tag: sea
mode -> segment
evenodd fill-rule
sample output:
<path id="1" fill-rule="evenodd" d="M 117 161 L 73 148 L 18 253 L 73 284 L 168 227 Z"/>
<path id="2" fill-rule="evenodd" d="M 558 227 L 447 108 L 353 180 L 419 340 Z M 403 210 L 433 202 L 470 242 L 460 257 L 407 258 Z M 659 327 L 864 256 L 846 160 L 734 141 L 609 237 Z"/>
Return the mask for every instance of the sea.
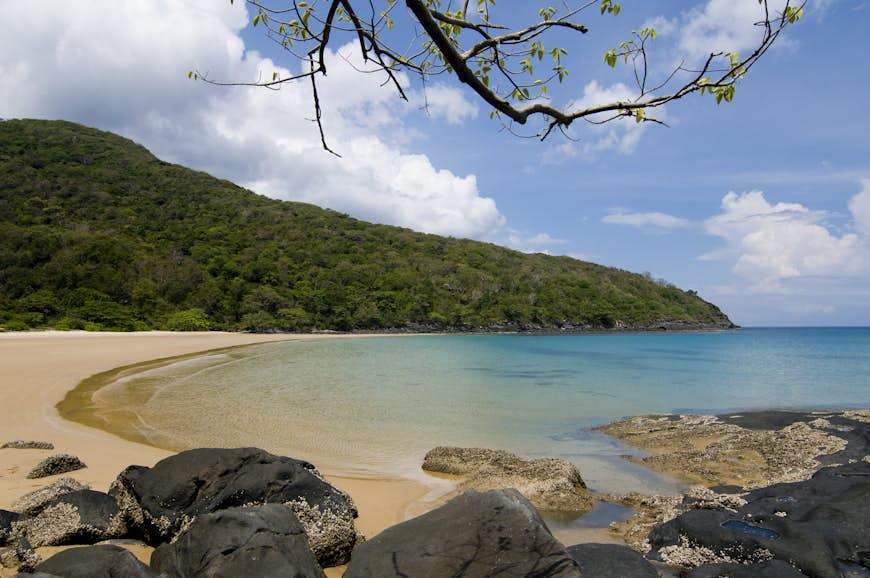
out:
<path id="1" fill-rule="evenodd" d="M 870 407 L 870 328 L 746 328 L 719 332 L 555 335 L 451 335 L 391 336 L 285 341 L 216 351 L 106 377 L 93 399 L 98 411 L 110 418 L 119 407 L 135 414 L 136 430 L 149 442 L 169 448 L 258 446 L 279 454 L 307 459 L 326 472 L 354 476 L 429 479 L 420 467 L 426 451 L 441 445 L 505 449 L 527 457 L 561 457 L 576 463 L 592 491 L 663 493 L 680 491 L 682 482 L 656 474 L 623 458 L 643 453 L 593 429 L 631 415 L 666 413 L 725 413 L 767 409 L 824 409 Z"/>

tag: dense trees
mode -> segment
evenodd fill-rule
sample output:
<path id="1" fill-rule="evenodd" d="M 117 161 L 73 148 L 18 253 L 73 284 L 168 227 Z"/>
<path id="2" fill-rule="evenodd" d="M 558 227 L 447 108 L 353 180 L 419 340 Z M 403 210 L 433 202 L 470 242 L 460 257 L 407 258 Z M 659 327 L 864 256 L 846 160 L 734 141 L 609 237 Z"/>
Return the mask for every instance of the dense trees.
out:
<path id="1" fill-rule="evenodd" d="M 9 120 L 0 123 L 0 324 L 11 330 L 38 327 L 135 330 L 144 328 L 276 330 L 444 329 L 642 327 L 673 321 L 694 324 L 728 323 L 717 308 L 694 295 L 638 275 L 564 257 L 525 254 L 484 243 L 416 233 L 406 229 L 367 223 L 309 205 L 268 199 L 202 173 L 159 161 L 143 148 L 117 136 L 65 122 Z"/>

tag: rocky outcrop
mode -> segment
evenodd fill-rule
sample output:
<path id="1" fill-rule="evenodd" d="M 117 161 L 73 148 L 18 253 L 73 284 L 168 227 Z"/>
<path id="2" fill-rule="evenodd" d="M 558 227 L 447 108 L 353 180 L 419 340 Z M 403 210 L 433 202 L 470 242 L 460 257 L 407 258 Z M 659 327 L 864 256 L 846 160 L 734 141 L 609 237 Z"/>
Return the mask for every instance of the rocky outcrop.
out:
<path id="1" fill-rule="evenodd" d="M 13 510 L 29 516 L 36 515 L 45 508 L 45 506 L 65 494 L 76 491 L 88 489 L 88 486 L 72 478 L 61 478 L 48 485 L 29 493 L 15 501 L 12 506 Z"/>
<path id="2" fill-rule="evenodd" d="M 655 567 L 639 553 L 624 545 L 611 544 L 587 543 L 568 547 L 567 550 L 579 566 L 581 575 L 599 578 L 659 578 L 659 574 Z"/>
<path id="3" fill-rule="evenodd" d="M 470 491 L 451 500 L 443 506 L 426 514 L 387 529 L 372 539 L 357 546 L 344 577 L 349 578 L 381 578 L 415 576 L 462 576 L 470 578 L 496 575 L 507 577 L 580 577 L 579 567 L 564 547 L 554 538 L 532 505 L 518 491 L 509 489 L 482 493 Z"/>
<path id="4" fill-rule="evenodd" d="M 30 479 L 35 479 L 65 473 L 88 467 L 78 458 L 68 454 L 59 454 L 48 457 L 40 462 L 25 476 Z"/>
<path id="5" fill-rule="evenodd" d="M 61 576 L 65 578 L 113 578 L 117 577 L 130 578 L 157 578 L 158 575 L 126 549 L 113 545 L 98 545 L 66 549 L 60 552 L 37 565 L 30 576 Z"/>
<path id="6" fill-rule="evenodd" d="M 3 443 L 0 447 L 0 449 L 30 449 L 53 450 L 54 446 L 52 443 L 40 441 L 12 440 L 12 441 Z"/>
<path id="7" fill-rule="evenodd" d="M 262 506 L 246 508 L 234 508 L 199 516 L 170 544 L 164 544 L 155 550 L 151 559 L 151 567 L 158 572 L 171 576 L 284 576 L 321 578 L 325 576 L 309 547 L 304 527 L 287 507 L 279 504 L 267 504 Z"/>
<path id="8" fill-rule="evenodd" d="M 870 463 L 863 461 L 821 469 L 808 481 L 779 484 L 756 490 L 745 495 L 746 504 L 735 510 L 719 508 L 692 509 L 657 527 L 650 534 L 651 555 L 668 563 L 691 567 L 723 563 L 755 563 L 775 559 L 789 562 L 806 575 L 822 577 L 839 577 L 843 573 L 842 564 L 851 564 L 870 568 L 870 481 Z"/>
<path id="9" fill-rule="evenodd" d="M 52 546 L 71 544 L 90 544 L 124 535 L 125 528 L 116 500 L 104 493 L 86 489 L 66 493 L 43 505 L 37 513 L 14 523 L 15 532 L 24 533 L 33 547 Z"/>
<path id="10" fill-rule="evenodd" d="M 358 511 L 349 496 L 323 480 L 311 463 L 286 457 L 280 457 L 256 448 L 222 449 L 205 448 L 186 451 L 160 461 L 152 468 L 131 466 L 119 475 L 109 492 L 116 498 L 130 530 L 152 545 L 169 542 L 197 516 L 235 507 L 268 503 L 287 504 L 305 527 L 313 551 L 323 567 L 345 564 L 353 547 L 361 538 L 353 525 Z"/>
<path id="11" fill-rule="evenodd" d="M 819 458 L 843 450 L 848 443 L 836 428 L 825 426 L 831 422 L 818 421 L 821 416 L 831 414 L 822 412 L 815 416 L 788 412 L 763 412 L 769 414 L 791 413 L 793 419 L 784 425 L 774 419 L 757 421 L 758 425 L 765 422 L 766 427 L 743 427 L 738 416 L 674 415 L 637 416 L 600 427 L 599 430 L 652 453 L 645 458 L 630 458 L 650 468 L 694 482 L 710 485 L 721 484 L 736 484 L 747 488 L 762 487 L 774 483 L 800 481 L 808 478 L 824 463 Z"/>
<path id="12" fill-rule="evenodd" d="M 576 466 L 564 459 L 550 458 L 526 460 L 506 451 L 476 448 L 436 447 L 425 455 L 422 468 L 427 471 L 457 475 L 464 477 L 458 488 L 458 493 L 469 490 L 486 491 L 494 489 L 515 488 L 540 510 L 565 514 L 581 515 L 592 509 L 594 502 Z"/>

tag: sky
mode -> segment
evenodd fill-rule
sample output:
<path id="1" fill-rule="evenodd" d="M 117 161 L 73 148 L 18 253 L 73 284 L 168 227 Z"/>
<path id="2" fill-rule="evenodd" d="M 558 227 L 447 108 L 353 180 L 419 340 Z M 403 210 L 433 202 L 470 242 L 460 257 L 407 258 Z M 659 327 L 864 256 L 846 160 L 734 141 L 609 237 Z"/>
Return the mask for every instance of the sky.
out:
<path id="1" fill-rule="evenodd" d="M 466 87 L 445 76 L 421 85 L 405 75 L 410 100 L 402 101 L 380 75 L 362 73 L 358 51 L 342 37 L 328 54 L 328 75 L 319 85 L 326 137 L 341 158 L 324 151 L 315 125 L 309 84 L 286 85 L 279 91 L 247 87 L 219 87 L 188 79 L 188 70 L 197 70 L 216 80 L 247 81 L 300 67 L 249 24 L 254 15 L 238 0 L 91 0 L 87 2 L 0 0 L 0 118 L 63 119 L 114 132 L 140 143 L 160 158 L 225 178 L 267 196 L 316 204 L 363 219 L 438 234 L 492 242 L 524 251 L 566 255 L 649 275 L 699 293 L 743 326 L 870 325 L 870 113 L 867 109 L 870 78 L 866 57 L 870 52 L 870 1 L 809 0 L 804 18 L 773 47 L 740 84 L 733 103 L 717 105 L 710 96 L 685 99 L 656 112 L 669 126 L 621 120 L 601 126 L 575 122 L 569 139 L 555 133 L 543 142 L 511 135 L 489 116 L 489 109 Z M 675 62 L 690 61 L 712 50 L 748 51 L 755 40 L 758 0 L 624 0 L 618 17 L 588 13 L 589 34 L 563 38 L 569 75 L 552 102 L 571 107 L 622 97 L 633 83 L 629 67 L 606 67 L 601 55 L 635 30 L 652 24 L 659 34 L 651 49 L 650 74 L 662 76 Z M 505 21 L 521 22 L 538 3 L 502 0 L 496 5 Z"/>

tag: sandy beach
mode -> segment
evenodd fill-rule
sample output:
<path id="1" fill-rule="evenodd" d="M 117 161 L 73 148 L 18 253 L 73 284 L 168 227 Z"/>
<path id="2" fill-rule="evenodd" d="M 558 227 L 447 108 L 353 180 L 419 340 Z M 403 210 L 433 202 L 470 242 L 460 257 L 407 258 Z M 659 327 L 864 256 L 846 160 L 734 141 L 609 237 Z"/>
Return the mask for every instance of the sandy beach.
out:
<path id="1" fill-rule="evenodd" d="M 120 471 L 130 464 L 150 466 L 169 455 L 168 451 L 128 441 L 109 433 L 62 419 L 55 407 L 79 382 L 97 373 L 145 361 L 235 346 L 280 340 L 331 339 L 339 336 L 304 335 L 268 335 L 225 333 L 178 333 L 168 332 L 114 333 L 48 332 L 0 333 L 0 408 L 0 444 L 17 439 L 52 442 L 55 447 L 54 451 L 10 449 L 0 450 L 0 508 L 7 509 L 19 497 L 52 481 L 60 476 L 33 480 L 25 478 L 32 467 L 49 455 L 67 453 L 78 457 L 89 467 L 65 475 L 73 477 L 97 490 L 105 491 Z M 355 479 L 325 472 L 330 481 L 350 494 L 359 508 L 360 516 L 357 525 L 363 533 L 370 536 L 417 513 L 413 507 L 430 489 L 412 480 L 387 480 Z"/>

